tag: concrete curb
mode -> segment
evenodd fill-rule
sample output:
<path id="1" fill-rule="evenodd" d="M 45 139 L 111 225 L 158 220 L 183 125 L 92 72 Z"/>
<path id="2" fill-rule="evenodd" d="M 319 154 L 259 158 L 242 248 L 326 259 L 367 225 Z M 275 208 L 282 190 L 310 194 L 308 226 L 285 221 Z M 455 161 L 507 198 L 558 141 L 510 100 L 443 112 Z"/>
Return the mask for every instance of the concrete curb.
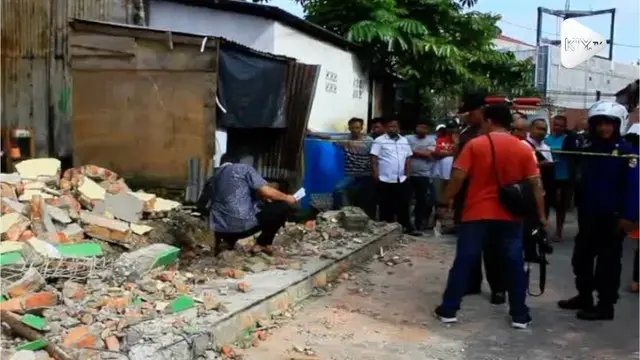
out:
<path id="1" fill-rule="evenodd" d="M 261 319 L 268 319 L 270 315 L 285 310 L 290 306 L 306 299 L 311 295 L 314 287 L 323 287 L 329 282 L 336 280 L 339 275 L 357 263 L 361 263 L 370 259 L 379 252 L 379 247 L 385 247 L 395 242 L 402 234 L 402 228 L 400 226 L 380 235 L 358 249 L 335 259 L 329 264 L 281 290 L 233 314 L 214 325 L 213 332 L 217 346 L 235 341 L 242 331 L 253 326 Z"/>
<path id="2" fill-rule="evenodd" d="M 386 247 L 396 242 L 402 234 L 402 227 L 396 224 L 387 226 L 382 233 L 371 237 L 358 244 L 352 243 L 340 249 L 335 249 L 328 252 L 329 258 L 313 258 L 303 264 L 301 270 L 269 270 L 259 273 L 247 275 L 243 280 L 249 285 L 250 291 L 243 293 L 234 291 L 222 300 L 228 309 L 227 313 L 213 312 L 201 314 L 194 308 L 131 326 L 127 332 L 126 341 L 129 348 L 128 358 L 132 360 L 155 360 L 188 358 L 194 353 L 202 353 L 204 349 L 234 343 L 243 331 L 256 325 L 257 321 L 269 319 L 272 314 L 286 310 L 292 305 L 305 299 L 312 294 L 314 287 L 322 287 L 334 280 L 342 273 L 355 264 L 365 262 L 378 253 L 381 247 Z M 175 323 L 187 323 L 202 333 L 194 335 L 204 341 L 194 340 L 194 346 L 198 343 L 198 349 L 193 349 L 183 337 L 171 331 Z M 231 288 L 238 285 L 236 279 L 224 279 L 218 284 Z"/>

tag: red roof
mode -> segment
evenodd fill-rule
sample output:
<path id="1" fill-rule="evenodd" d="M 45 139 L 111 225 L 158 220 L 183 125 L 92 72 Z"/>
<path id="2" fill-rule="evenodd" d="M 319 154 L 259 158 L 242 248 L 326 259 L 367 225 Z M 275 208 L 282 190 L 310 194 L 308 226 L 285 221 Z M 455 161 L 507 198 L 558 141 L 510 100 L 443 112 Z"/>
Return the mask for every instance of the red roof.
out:
<path id="1" fill-rule="evenodd" d="M 536 47 L 535 46 L 524 42 L 514 38 L 500 34 L 497 37 L 498 40 L 500 40 L 516 44 L 532 47 Z"/>

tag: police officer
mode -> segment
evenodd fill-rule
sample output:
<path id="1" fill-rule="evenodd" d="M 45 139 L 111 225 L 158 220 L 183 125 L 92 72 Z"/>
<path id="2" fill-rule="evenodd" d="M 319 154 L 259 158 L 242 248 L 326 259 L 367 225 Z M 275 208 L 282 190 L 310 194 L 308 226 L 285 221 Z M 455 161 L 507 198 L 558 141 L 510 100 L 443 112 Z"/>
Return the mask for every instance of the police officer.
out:
<path id="1" fill-rule="evenodd" d="M 632 227 L 638 216 L 638 199 L 631 196 L 633 184 L 633 174 L 637 169 L 637 159 L 618 157 L 614 155 L 629 154 L 633 151 L 621 137 L 621 126 L 627 122 L 628 111 L 621 105 L 614 102 L 598 101 L 588 111 L 589 140 L 582 149 L 585 151 L 615 156 L 585 156 L 581 162 L 581 179 L 579 179 L 577 197 L 579 232 L 575 240 L 572 263 L 578 295 L 567 300 L 558 301 L 559 308 L 570 310 L 578 310 L 577 317 L 583 320 L 612 320 L 614 316 L 614 306 L 617 301 L 620 282 L 622 247 L 625 236 L 624 230 Z M 598 293 L 598 303 L 594 306 L 593 291 Z"/>

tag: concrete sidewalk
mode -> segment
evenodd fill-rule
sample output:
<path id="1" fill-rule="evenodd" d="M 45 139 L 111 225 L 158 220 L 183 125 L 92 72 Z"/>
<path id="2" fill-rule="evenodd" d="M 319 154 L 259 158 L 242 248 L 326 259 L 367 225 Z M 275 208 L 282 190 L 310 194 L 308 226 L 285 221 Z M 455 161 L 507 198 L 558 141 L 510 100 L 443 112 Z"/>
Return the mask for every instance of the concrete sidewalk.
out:
<path id="1" fill-rule="evenodd" d="M 638 243 L 626 242 L 621 296 L 614 321 L 588 323 L 577 320 L 574 313 L 560 310 L 556 305 L 557 301 L 574 295 L 573 278 L 570 261 L 576 222 L 570 220 L 566 227 L 564 243 L 555 244 L 556 250 L 549 260 L 547 291 L 543 296 L 529 299 L 534 321 L 530 329 L 517 331 L 510 328 L 507 305 L 495 306 L 488 303 L 488 289 L 482 295 L 465 298 L 459 318 L 461 323 L 449 326 L 442 325 L 431 315 L 432 309 L 439 303 L 453 255 L 455 239 L 428 237 L 418 239 L 396 249 L 391 256 L 398 261 L 374 261 L 352 279 L 341 284 L 329 295 L 307 304 L 297 315 L 296 319 L 274 331 L 268 340 L 245 352 L 245 360 L 315 359 L 364 360 L 368 359 L 513 360 L 550 360 L 555 359 L 606 360 L 638 359 L 638 296 L 625 291 L 632 272 L 633 252 Z"/>

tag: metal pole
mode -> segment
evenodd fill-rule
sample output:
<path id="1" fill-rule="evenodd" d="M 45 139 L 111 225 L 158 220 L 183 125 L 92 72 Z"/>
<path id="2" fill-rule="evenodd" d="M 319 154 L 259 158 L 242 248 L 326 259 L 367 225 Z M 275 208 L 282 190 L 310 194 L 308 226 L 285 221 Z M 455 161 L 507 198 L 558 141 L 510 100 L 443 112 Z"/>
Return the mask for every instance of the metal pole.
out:
<path id="1" fill-rule="evenodd" d="M 614 36 L 615 15 L 616 9 L 614 8 L 615 9 L 610 9 L 612 10 L 611 17 L 610 34 L 609 55 L 608 60 L 612 61 L 613 56 Z"/>
<path id="2" fill-rule="evenodd" d="M 600 90 L 596 90 L 596 101 L 599 101 L 601 98 L 601 92 Z"/>
<path id="3" fill-rule="evenodd" d="M 536 43 L 537 48 L 540 44 L 541 39 L 542 19 L 542 7 L 538 7 L 537 10 L 537 24 Z"/>

